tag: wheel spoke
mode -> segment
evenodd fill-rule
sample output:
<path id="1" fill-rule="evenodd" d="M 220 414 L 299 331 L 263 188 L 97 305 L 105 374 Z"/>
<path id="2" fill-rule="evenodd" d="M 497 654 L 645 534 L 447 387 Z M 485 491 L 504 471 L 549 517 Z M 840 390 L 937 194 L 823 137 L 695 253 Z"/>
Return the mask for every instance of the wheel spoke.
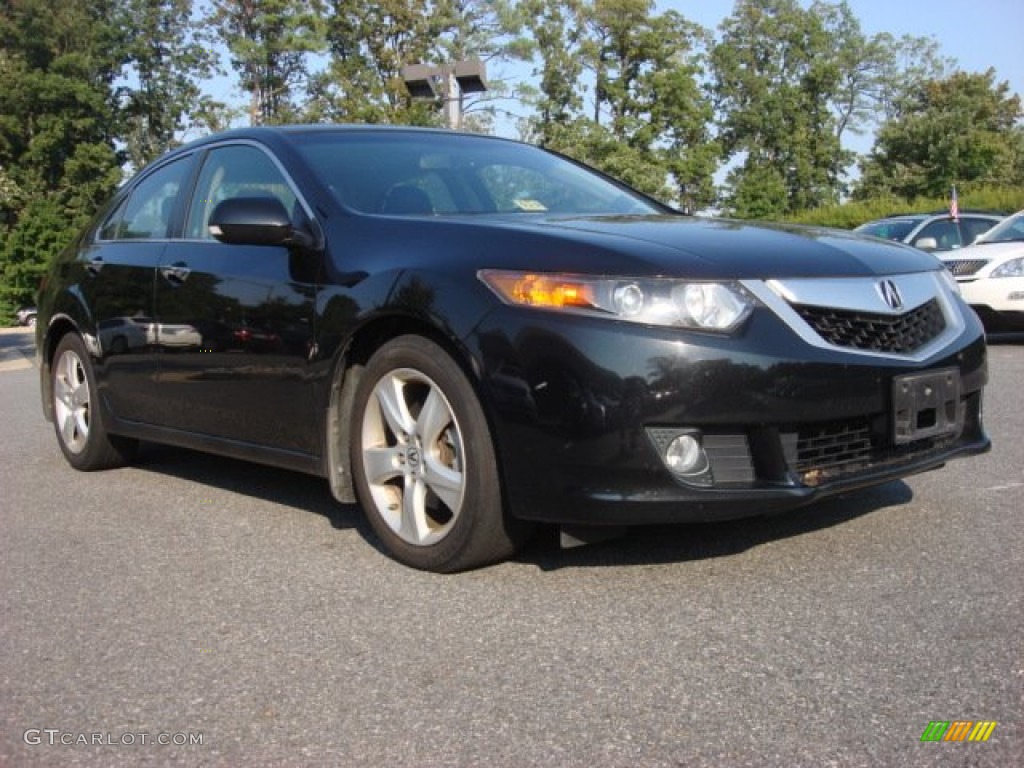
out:
<path id="1" fill-rule="evenodd" d="M 71 391 L 75 390 L 79 383 L 78 361 L 76 356 L 69 352 L 63 357 L 63 365 L 64 377 Z"/>
<path id="2" fill-rule="evenodd" d="M 89 401 L 89 393 L 87 383 L 83 382 L 73 388 L 71 395 L 71 405 L 77 409 L 87 405 Z"/>
<path id="3" fill-rule="evenodd" d="M 69 448 L 74 448 L 76 439 L 76 419 L 75 415 L 72 411 L 68 410 L 61 415 L 60 428 L 65 445 Z"/>
<path id="4" fill-rule="evenodd" d="M 363 461 L 367 479 L 370 484 L 378 485 L 402 474 L 399 463 L 400 452 L 397 447 L 379 447 L 377 448 L 368 448 L 363 451 Z"/>
<path id="5" fill-rule="evenodd" d="M 84 408 L 75 409 L 74 420 L 77 434 L 80 438 L 84 438 L 88 436 L 89 429 L 88 418 L 88 410 Z"/>
<path id="6" fill-rule="evenodd" d="M 424 467 L 424 482 L 455 515 L 459 512 L 462 497 L 463 483 L 463 474 L 445 466 L 435 457 L 427 456 Z"/>
<path id="7" fill-rule="evenodd" d="M 423 405 L 416 423 L 416 431 L 421 438 L 423 445 L 433 445 L 438 439 L 442 431 L 450 422 L 452 417 L 443 396 L 436 387 L 432 387 Z"/>
<path id="8" fill-rule="evenodd" d="M 406 479 L 402 501 L 402 515 L 399 534 L 408 541 L 418 543 L 422 542 L 430 532 L 426 518 L 426 487 L 421 479 L 411 477 Z"/>
<path id="9" fill-rule="evenodd" d="M 61 404 L 66 406 L 70 402 L 71 389 L 66 379 L 63 375 L 57 375 L 54 381 L 54 390 L 55 400 Z"/>
<path id="10" fill-rule="evenodd" d="M 396 437 L 412 432 L 415 424 L 404 398 L 404 382 L 393 374 L 382 379 L 374 389 L 374 395 L 380 407 L 382 413 L 389 427 Z"/>

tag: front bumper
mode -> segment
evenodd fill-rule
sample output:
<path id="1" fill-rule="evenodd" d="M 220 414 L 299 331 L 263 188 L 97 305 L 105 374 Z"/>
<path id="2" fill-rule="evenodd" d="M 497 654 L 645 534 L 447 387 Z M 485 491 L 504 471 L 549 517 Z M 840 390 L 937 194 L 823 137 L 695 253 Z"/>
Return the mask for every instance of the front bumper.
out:
<path id="1" fill-rule="evenodd" d="M 487 317 L 470 340 L 481 371 L 481 385 L 497 442 L 507 504 L 516 517 L 565 524 L 636 524 L 719 520 L 785 511 L 848 490 L 879 484 L 938 467 L 953 458 L 985 452 L 991 445 L 982 425 L 982 390 L 987 378 L 985 343 L 979 322 L 968 312 L 965 329 L 955 341 L 923 363 L 810 347 L 769 311 L 758 310 L 736 338 L 635 326 L 614 321 L 501 308 Z M 898 445 L 893 436 L 893 379 L 898 376 L 953 367 L 960 373 L 962 431 Z M 650 435 L 652 429 L 693 428 L 703 434 L 715 480 L 709 487 L 694 487 L 669 473 Z"/>
<path id="2" fill-rule="evenodd" d="M 985 278 L 959 282 L 962 298 L 976 311 L 987 326 L 1005 326 L 1024 328 L 1024 277 L 1008 277 L 1006 278 Z"/>

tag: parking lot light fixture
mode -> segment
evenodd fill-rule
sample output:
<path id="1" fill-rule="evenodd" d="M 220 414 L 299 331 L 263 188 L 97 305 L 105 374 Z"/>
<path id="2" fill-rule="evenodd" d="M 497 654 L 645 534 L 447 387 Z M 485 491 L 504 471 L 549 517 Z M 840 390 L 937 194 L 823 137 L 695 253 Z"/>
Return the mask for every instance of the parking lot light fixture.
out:
<path id="1" fill-rule="evenodd" d="M 401 75 L 412 99 L 421 100 L 440 100 L 444 109 L 447 127 L 457 130 L 461 128 L 464 102 L 464 95 L 474 93 L 481 93 L 488 90 L 484 63 L 477 59 L 469 59 L 436 66 L 420 63 L 409 65 L 402 68 Z"/>

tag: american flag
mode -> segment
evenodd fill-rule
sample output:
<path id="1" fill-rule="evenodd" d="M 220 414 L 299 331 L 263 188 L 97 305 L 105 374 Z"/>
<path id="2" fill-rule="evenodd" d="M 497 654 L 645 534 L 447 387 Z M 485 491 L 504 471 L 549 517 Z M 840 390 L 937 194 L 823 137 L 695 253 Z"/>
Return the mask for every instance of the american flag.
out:
<path id="1" fill-rule="evenodd" d="M 952 186 L 949 210 L 951 218 L 958 219 L 959 213 L 958 197 L 955 185 Z"/>

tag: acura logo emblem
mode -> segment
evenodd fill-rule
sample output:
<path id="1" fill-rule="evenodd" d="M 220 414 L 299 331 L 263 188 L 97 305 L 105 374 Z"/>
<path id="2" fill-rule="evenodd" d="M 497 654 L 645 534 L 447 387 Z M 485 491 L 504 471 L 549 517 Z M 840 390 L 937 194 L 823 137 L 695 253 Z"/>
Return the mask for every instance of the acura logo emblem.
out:
<path id="1" fill-rule="evenodd" d="M 889 307 L 894 310 L 900 309 L 903 305 L 903 299 L 895 283 L 891 280 L 883 280 L 878 285 L 878 290 L 882 298 Z"/>

